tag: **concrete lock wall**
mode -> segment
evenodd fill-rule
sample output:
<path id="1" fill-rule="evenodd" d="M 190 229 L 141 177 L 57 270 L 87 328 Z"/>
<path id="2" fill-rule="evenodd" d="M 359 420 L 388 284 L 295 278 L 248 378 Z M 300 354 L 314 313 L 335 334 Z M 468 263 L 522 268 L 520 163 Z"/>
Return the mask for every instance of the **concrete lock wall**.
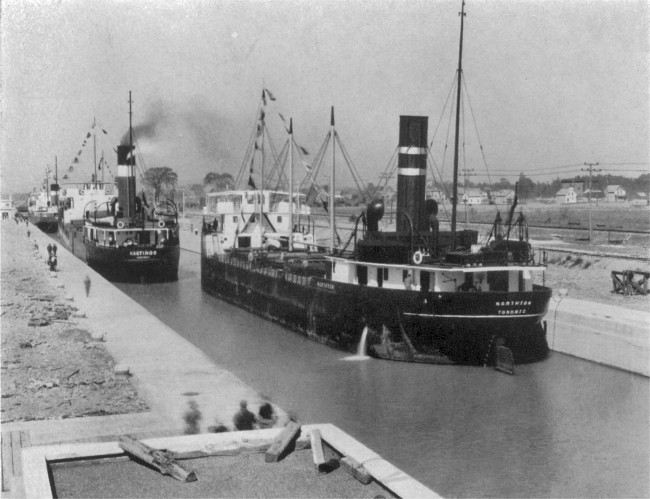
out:
<path id="1" fill-rule="evenodd" d="M 549 347 L 553 350 L 647 376 L 650 376 L 650 313 L 614 306 L 568 298 L 554 297 L 549 306 L 549 310 L 546 316 L 547 326 L 547 338 Z"/>

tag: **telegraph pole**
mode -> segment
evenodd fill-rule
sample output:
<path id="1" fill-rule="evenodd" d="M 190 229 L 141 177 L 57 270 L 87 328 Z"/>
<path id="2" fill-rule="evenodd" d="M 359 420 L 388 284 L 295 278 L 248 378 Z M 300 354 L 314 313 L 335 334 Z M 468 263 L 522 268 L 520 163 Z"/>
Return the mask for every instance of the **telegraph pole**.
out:
<path id="1" fill-rule="evenodd" d="M 468 191 L 469 179 L 470 176 L 475 176 L 476 174 L 470 172 L 474 172 L 474 169 L 461 169 L 464 176 L 464 195 L 468 197 L 465 201 L 465 224 L 468 224 L 468 211 L 467 206 L 469 203 L 469 195 Z"/>
<path id="2" fill-rule="evenodd" d="M 591 204 L 592 182 L 592 172 L 600 172 L 602 169 L 595 169 L 592 167 L 600 165 L 598 162 L 594 163 L 589 163 L 585 162 L 584 165 L 589 167 L 587 168 L 582 168 L 581 171 L 588 171 L 589 173 L 589 233 L 589 244 L 592 245 L 592 209 Z"/>

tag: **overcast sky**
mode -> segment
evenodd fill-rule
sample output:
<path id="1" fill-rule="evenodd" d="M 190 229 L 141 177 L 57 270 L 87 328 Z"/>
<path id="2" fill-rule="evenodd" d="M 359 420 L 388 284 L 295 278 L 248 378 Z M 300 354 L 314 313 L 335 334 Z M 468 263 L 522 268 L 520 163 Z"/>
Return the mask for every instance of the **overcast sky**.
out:
<path id="1" fill-rule="evenodd" d="M 25 192 L 40 184 L 46 167 L 57 157 L 60 180 L 82 148 L 79 164 L 74 164 L 75 179 L 92 174 L 92 141 L 82 146 L 94 119 L 109 133 L 98 141 L 98 157 L 103 150 L 111 166 L 115 164 L 113 149 L 128 127 L 128 90 L 133 92 L 134 125 L 157 120 L 155 134 L 138 142 L 147 166 L 169 166 L 178 172 L 181 185 L 200 181 L 208 171 L 238 173 L 253 126 L 263 86 L 278 99 L 268 105 L 266 118 L 279 148 L 285 139 L 277 113 L 293 117 L 296 140 L 314 155 L 329 129 L 329 106 L 335 106 L 337 130 L 364 181 L 376 182 L 397 146 L 399 114 L 429 115 L 429 141 L 439 121 L 453 82 L 458 56 L 460 0 L 257 1 L 65 0 L 57 1 L 3 0 L 2 5 L 2 192 Z M 504 176 L 514 181 L 521 170 L 539 181 L 575 174 L 585 162 L 599 162 L 604 172 L 637 176 L 649 167 L 648 3 L 644 1 L 467 0 L 463 66 L 471 107 L 465 106 L 466 156 L 461 168 L 472 169 L 486 181 L 475 125 L 492 181 Z M 431 151 L 441 167 L 448 127 L 447 118 L 443 118 Z M 444 176 L 448 178 L 452 167 L 446 159 Z"/>

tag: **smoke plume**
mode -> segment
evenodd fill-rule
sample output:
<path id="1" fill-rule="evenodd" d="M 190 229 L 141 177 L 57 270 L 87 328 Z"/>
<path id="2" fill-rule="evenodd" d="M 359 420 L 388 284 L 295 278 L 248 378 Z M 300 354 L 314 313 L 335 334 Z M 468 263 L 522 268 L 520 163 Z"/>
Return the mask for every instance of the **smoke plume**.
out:
<path id="1" fill-rule="evenodd" d="M 159 167 L 170 167 L 179 175 L 179 184 L 200 183 L 207 172 L 214 171 L 236 175 L 240 160 L 234 159 L 243 153 L 246 137 L 233 137 L 233 124 L 202 98 L 195 99 L 183 104 L 164 101 L 160 99 L 151 102 L 148 106 L 143 120 L 134 119 L 133 132 L 137 158 L 140 165 L 146 168 Z M 123 135 L 120 143 L 127 146 L 130 140 L 128 129 Z M 240 151 L 234 151 L 233 144 L 240 147 Z"/>

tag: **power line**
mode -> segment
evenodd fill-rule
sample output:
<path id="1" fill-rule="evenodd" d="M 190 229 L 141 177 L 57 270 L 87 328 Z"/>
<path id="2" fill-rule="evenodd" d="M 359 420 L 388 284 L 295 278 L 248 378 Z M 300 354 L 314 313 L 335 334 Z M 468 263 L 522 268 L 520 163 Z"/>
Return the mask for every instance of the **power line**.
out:
<path id="1" fill-rule="evenodd" d="M 569 169 L 575 168 L 584 166 L 581 164 L 571 164 L 569 165 L 564 165 L 548 167 L 543 167 L 535 168 L 535 171 L 551 171 Z M 600 163 L 600 166 L 613 166 L 632 165 L 630 166 L 639 165 L 650 165 L 650 163 Z M 522 172 L 522 168 L 513 168 L 511 169 L 506 168 L 502 169 L 492 170 L 490 173 L 499 172 Z M 644 170 L 615 170 L 618 171 L 648 171 L 648 169 Z"/>

